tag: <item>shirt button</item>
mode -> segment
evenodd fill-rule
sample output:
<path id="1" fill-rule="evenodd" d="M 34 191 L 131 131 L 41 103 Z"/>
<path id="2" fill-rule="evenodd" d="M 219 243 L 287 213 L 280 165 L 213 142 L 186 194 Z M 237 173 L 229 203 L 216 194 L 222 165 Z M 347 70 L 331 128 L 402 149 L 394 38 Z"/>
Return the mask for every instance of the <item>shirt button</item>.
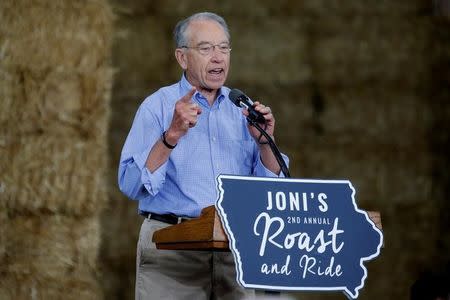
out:
<path id="1" fill-rule="evenodd" d="M 212 137 L 212 141 L 215 142 L 216 140 L 216 138 L 214 137 Z"/>

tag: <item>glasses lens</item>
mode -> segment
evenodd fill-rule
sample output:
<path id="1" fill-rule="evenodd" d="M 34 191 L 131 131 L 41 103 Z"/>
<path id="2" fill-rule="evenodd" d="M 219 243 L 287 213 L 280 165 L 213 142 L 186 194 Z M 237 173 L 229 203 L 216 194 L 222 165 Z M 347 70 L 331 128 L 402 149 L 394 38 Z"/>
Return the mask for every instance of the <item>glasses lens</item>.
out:
<path id="1" fill-rule="evenodd" d="M 229 44 L 227 43 L 223 43 L 215 45 L 209 44 L 203 44 L 196 47 L 192 47 L 198 50 L 200 54 L 204 55 L 208 55 L 212 53 L 211 52 L 215 50 L 215 47 L 217 47 L 219 51 L 225 54 L 230 52 L 231 50 L 231 48 Z M 190 47 L 184 46 L 184 48 L 188 48 Z"/>
<path id="2" fill-rule="evenodd" d="M 219 50 L 223 53 L 229 53 L 231 49 L 229 44 L 225 43 L 220 44 L 218 46 Z"/>
<path id="3" fill-rule="evenodd" d="M 199 52 L 204 55 L 205 55 L 209 54 L 213 47 L 213 45 L 207 44 L 203 45 L 202 45 L 198 47 Z"/>

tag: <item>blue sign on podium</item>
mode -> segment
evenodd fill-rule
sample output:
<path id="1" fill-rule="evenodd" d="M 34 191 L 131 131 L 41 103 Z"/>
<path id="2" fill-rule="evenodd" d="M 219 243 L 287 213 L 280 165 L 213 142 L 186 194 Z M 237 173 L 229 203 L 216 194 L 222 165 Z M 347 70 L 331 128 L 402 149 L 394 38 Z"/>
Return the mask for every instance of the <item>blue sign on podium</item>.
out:
<path id="1" fill-rule="evenodd" d="M 356 299 L 368 275 L 363 262 L 373 259 L 379 255 L 383 240 L 382 233 L 368 217 L 367 213 L 357 208 L 355 200 L 355 190 L 348 180 L 319 180 L 251 177 L 220 175 L 218 179 L 219 198 L 215 204 L 230 242 L 230 247 L 235 258 L 237 273 L 237 280 L 243 287 L 283 291 L 342 291 L 350 298 Z"/>

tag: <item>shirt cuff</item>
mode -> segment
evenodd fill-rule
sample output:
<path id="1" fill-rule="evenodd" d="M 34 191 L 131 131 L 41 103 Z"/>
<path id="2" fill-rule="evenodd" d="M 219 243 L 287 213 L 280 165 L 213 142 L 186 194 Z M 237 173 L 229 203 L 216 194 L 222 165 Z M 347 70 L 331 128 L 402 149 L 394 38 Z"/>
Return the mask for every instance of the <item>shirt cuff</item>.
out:
<path id="1" fill-rule="evenodd" d="M 163 164 L 156 170 L 152 173 L 145 165 L 150 149 L 149 150 L 133 156 L 133 158 L 138 167 L 141 171 L 141 182 L 145 188 L 151 196 L 155 196 L 163 185 L 165 181 L 165 178 L 167 166 L 167 161 Z"/>
<path id="2" fill-rule="evenodd" d="M 274 173 L 265 167 L 262 161 L 259 152 L 257 157 L 258 157 L 255 168 L 255 175 L 259 177 L 274 177 L 283 178 L 286 176 L 285 175 L 280 169 L 280 174 L 278 174 Z M 286 155 L 282 154 L 281 154 L 283 159 L 288 167 L 289 164 L 289 159 Z"/>

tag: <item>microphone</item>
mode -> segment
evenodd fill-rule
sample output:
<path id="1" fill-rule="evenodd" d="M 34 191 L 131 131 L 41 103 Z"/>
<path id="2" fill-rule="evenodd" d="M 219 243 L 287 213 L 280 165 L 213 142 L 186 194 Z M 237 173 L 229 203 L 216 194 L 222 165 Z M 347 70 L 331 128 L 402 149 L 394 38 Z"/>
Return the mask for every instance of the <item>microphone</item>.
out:
<path id="1" fill-rule="evenodd" d="M 236 106 L 247 109 L 249 114 L 247 117 L 247 121 L 259 131 L 262 134 L 260 135 L 265 137 L 282 171 L 286 177 L 291 177 L 287 166 L 278 148 L 271 137 L 268 134 L 258 123 L 266 123 L 264 116 L 259 112 L 254 109 L 253 103 L 248 96 L 247 96 L 241 91 L 237 89 L 230 90 L 229 97 L 230 99 Z"/>
<path id="2" fill-rule="evenodd" d="M 229 96 L 230 99 L 236 106 L 247 109 L 249 114 L 247 117 L 250 120 L 254 122 L 261 123 L 265 123 L 265 119 L 263 115 L 259 112 L 254 109 L 253 104 L 253 103 L 249 97 L 247 96 L 241 91 L 237 89 L 234 89 L 230 91 Z"/>

